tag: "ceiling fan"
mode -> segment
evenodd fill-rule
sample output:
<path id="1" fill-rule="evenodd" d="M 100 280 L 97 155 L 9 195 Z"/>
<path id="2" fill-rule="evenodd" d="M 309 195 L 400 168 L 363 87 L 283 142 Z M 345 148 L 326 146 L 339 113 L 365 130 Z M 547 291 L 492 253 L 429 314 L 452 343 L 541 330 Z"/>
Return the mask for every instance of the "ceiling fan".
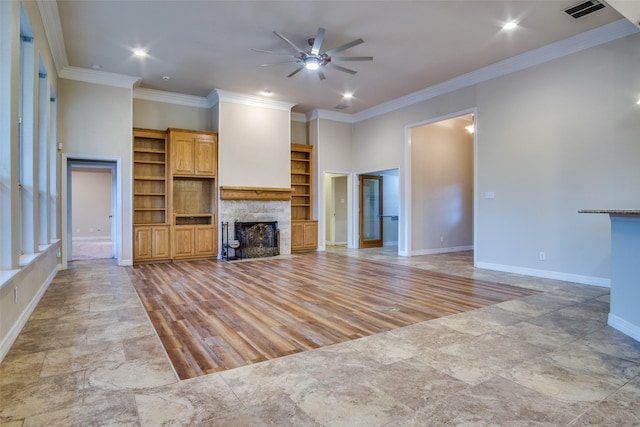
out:
<path id="1" fill-rule="evenodd" d="M 291 73 L 286 77 L 292 77 L 303 69 L 316 70 L 318 75 L 321 80 L 325 80 L 325 76 L 320 67 L 332 68 L 353 75 L 357 73 L 356 71 L 336 64 L 333 62 L 352 61 L 373 61 L 373 56 L 345 57 L 337 57 L 333 55 L 365 42 L 360 38 L 332 49 L 325 51 L 321 50 L 322 45 L 326 30 L 320 26 L 315 37 L 308 39 L 309 49 L 305 50 L 299 47 L 283 35 L 274 30 L 274 34 L 291 46 L 297 54 L 291 55 L 260 49 L 251 49 L 255 51 L 273 54 L 285 55 L 294 59 L 286 62 L 294 62 L 302 65 Z M 273 65 L 275 64 L 263 64 L 263 66 Z"/>

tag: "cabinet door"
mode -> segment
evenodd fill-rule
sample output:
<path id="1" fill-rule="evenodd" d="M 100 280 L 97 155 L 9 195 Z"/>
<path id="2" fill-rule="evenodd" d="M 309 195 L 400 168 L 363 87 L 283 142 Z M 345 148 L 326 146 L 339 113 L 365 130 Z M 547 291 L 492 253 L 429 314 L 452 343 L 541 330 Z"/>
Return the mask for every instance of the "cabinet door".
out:
<path id="1" fill-rule="evenodd" d="M 303 249 L 304 245 L 304 223 L 298 222 L 291 222 L 291 250 L 293 251 Z"/>
<path id="2" fill-rule="evenodd" d="M 195 226 L 181 226 L 179 227 L 175 227 L 174 232 L 174 243 L 173 247 L 174 253 L 174 257 L 188 257 L 194 255 L 194 236 Z"/>
<path id="3" fill-rule="evenodd" d="M 317 226 L 317 222 L 314 221 L 310 222 L 304 222 L 304 249 L 313 249 L 317 248 L 317 233 L 318 235 Z"/>
<path id="4" fill-rule="evenodd" d="M 176 133 L 171 140 L 171 150 L 172 156 L 171 161 L 173 174 L 182 175 L 194 175 L 194 164 L 195 146 L 193 137 L 189 134 Z"/>
<path id="5" fill-rule="evenodd" d="M 170 257 L 170 253 L 169 248 L 170 248 L 169 229 L 168 225 L 163 227 L 152 227 L 152 257 L 156 259 L 167 259 Z"/>
<path id="6" fill-rule="evenodd" d="M 195 256 L 204 255 L 210 255 L 215 254 L 216 250 L 216 228 L 208 226 L 206 227 L 196 227 L 195 234 Z"/>
<path id="7" fill-rule="evenodd" d="M 149 259 L 152 257 L 152 234 L 151 227 L 146 226 L 142 227 L 134 227 L 134 251 L 133 255 L 134 261 L 138 260 Z"/>
<path id="8" fill-rule="evenodd" d="M 198 176 L 216 176 L 216 167 L 217 163 L 216 161 L 217 153 L 215 140 L 196 138 L 194 142 L 195 146 L 194 173 Z"/>

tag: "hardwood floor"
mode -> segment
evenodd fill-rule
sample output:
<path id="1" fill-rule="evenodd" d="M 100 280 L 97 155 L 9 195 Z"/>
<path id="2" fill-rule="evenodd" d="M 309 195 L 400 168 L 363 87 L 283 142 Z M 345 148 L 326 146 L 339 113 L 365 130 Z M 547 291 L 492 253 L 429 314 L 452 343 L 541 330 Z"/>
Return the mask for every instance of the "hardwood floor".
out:
<path id="1" fill-rule="evenodd" d="M 128 269 L 133 283 L 180 378 L 184 379 L 237 367 L 362 337 L 427 320 L 475 309 L 535 293 L 531 290 L 410 267 L 345 256 L 328 252 L 314 252 L 285 258 L 230 262 L 211 260 L 133 266 Z"/>

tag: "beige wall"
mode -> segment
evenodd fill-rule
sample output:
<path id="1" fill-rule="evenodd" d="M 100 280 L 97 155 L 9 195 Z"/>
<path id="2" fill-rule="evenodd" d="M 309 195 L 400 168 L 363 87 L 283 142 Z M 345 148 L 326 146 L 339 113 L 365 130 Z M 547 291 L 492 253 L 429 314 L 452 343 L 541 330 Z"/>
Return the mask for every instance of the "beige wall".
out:
<path id="1" fill-rule="evenodd" d="M 220 186 L 235 186 L 289 188 L 290 184 L 290 115 L 289 111 L 242 104 L 233 102 L 221 101 L 219 107 L 219 182 Z"/>
<path id="2" fill-rule="evenodd" d="M 212 126 L 211 113 L 209 109 L 158 102 L 133 98 L 133 127 L 164 130 L 171 127 L 178 128 L 196 130 L 210 131 L 214 130 Z"/>
<path id="3" fill-rule="evenodd" d="M 411 250 L 413 254 L 427 253 L 447 249 L 471 246 L 473 239 L 473 136 L 464 129 L 466 122 L 454 118 L 414 128 L 410 130 L 411 148 Z"/>
<path id="4" fill-rule="evenodd" d="M 304 145 L 308 144 L 308 126 L 307 122 L 302 122 L 291 120 L 291 142 L 298 144 L 304 144 Z"/>
<path id="5" fill-rule="evenodd" d="M 639 208 L 640 202 L 638 197 L 640 146 L 640 111 L 636 103 L 640 92 L 640 33 L 490 81 L 478 86 L 478 168 L 480 196 L 487 191 L 495 191 L 495 199 L 478 198 L 478 230 L 477 253 L 480 260 L 489 264 L 512 265 L 538 270 L 550 270 L 596 278 L 609 278 L 610 239 L 609 220 L 606 216 L 577 214 L 580 208 Z M 539 251 L 546 251 L 546 261 L 539 261 Z"/>
<path id="6" fill-rule="evenodd" d="M 40 243 L 48 241 L 52 244 L 36 247 L 38 253 L 29 256 L 29 260 L 20 266 L 16 255 L 18 251 L 17 236 L 12 229 L 11 235 L 2 234 L 0 247 L 5 271 L 0 271 L 0 362 L 4 357 L 58 270 L 58 241 L 41 236 Z M 14 1 L 0 3 L 0 26 L 2 30 L 1 44 L 3 53 L 7 54 L 0 65 L 0 74 L 2 74 L 2 97 L 0 109 L 13 125 L 0 130 L 0 138 L 3 144 L 8 142 L 10 149 L 9 155 L 0 159 L 0 180 L 5 188 L 17 189 L 18 142 L 18 98 L 20 11 L 20 2 Z M 59 94 L 57 71 L 54 65 L 39 11 L 36 2 L 22 2 L 24 11 L 34 36 L 34 52 L 36 60 L 41 59 L 45 67 L 47 84 L 52 88 L 55 96 Z M 18 225 L 17 190 L 3 191 L 0 200 L 3 221 L 8 219 L 11 225 Z M 56 221 L 60 217 L 58 208 L 54 207 L 56 214 L 50 214 L 49 222 Z M 56 144 L 56 139 L 54 134 L 48 144 Z M 58 183 L 54 181 L 51 186 L 57 189 Z M 34 182 L 42 182 L 39 174 Z"/>
<path id="7" fill-rule="evenodd" d="M 638 208 L 640 204 L 637 194 L 640 176 L 637 160 L 640 156 L 640 122 L 637 101 L 640 90 L 640 33 L 413 105 L 354 124 L 353 161 L 355 171 L 388 169 L 404 163 L 405 127 L 476 108 L 477 131 L 476 220 L 475 260 L 478 266 L 596 284 L 606 284 L 609 276 L 610 237 L 608 217 L 577 214 L 581 208 Z M 411 195 L 404 194 L 405 170 L 401 167 L 401 200 Z M 494 192 L 495 199 L 484 199 L 485 192 Z M 401 224 L 399 241 L 402 247 L 404 230 Z M 539 261 L 540 251 L 546 252 L 546 261 Z"/>
<path id="8" fill-rule="evenodd" d="M 95 168 L 73 167 L 72 172 L 72 238 L 111 238 L 111 220 L 110 216 L 112 212 L 112 176 L 110 168 Z"/>
<path id="9" fill-rule="evenodd" d="M 132 94 L 131 89 L 113 87 L 63 79 L 59 79 L 60 92 L 58 110 L 58 137 L 63 146 L 63 153 L 68 156 L 91 159 L 120 160 L 122 185 L 119 189 L 120 206 L 116 214 L 120 219 L 120 232 L 118 236 L 118 263 L 123 264 L 132 264 L 132 216 L 131 207 L 132 193 L 131 160 Z M 66 173 L 66 165 L 63 165 L 62 173 Z M 63 235 L 64 244 L 68 236 Z M 67 245 L 63 244 L 63 250 Z"/>

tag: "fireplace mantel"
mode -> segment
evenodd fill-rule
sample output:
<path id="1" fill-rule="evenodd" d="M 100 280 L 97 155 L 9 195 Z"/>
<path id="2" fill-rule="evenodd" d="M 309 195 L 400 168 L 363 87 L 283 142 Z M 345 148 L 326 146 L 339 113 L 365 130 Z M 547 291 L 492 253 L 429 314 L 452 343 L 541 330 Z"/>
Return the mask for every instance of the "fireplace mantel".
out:
<path id="1" fill-rule="evenodd" d="M 221 200 L 250 200 L 273 201 L 290 201 L 293 189 L 289 188 L 256 187 L 255 187 L 220 186 L 220 196 Z"/>

